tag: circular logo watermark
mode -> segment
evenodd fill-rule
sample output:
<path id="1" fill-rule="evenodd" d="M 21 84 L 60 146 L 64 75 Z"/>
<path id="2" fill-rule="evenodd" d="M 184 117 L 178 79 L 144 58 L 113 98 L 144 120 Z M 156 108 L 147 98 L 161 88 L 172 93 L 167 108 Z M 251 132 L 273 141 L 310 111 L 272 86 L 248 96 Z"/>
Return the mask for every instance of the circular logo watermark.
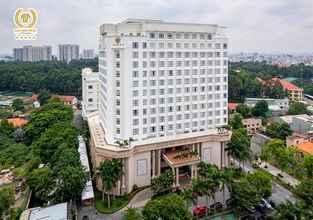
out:
<path id="1" fill-rule="evenodd" d="M 38 14 L 36 10 L 32 8 L 27 9 L 19 8 L 15 11 L 13 19 L 15 27 L 14 30 L 16 40 L 35 40 L 37 37 L 37 28 L 36 28 L 38 20 Z"/>

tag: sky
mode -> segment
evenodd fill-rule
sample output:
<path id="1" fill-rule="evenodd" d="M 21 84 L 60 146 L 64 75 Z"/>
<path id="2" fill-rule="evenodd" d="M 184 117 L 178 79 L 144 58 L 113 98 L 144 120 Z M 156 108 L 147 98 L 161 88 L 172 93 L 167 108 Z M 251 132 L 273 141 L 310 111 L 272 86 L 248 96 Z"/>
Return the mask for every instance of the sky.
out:
<path id="1" fill-rule="evenodd" d="M 0 54 L 11 53 L 13 48 L 25 45 L 53 45 L 53 54 L 57 53 L 56 46 L 61 43 L 68 43 L 79 44 L 81 49 L 89 48 L 96 49 L 98 44 L 97 36 L 99 24 L 107 23 L 116 23 L 128 18 L 160 19 L 165 21 L 178 22 L 189 22 L 226 25 L 229 39 L 229 48 L 231 53 L 244 52 L 279 53 L 313 53 L 313 0 L 148 0 L 23 0 L 0 0 Z M 17 8 L 33 8 L 37 10 L 39 15 L 38 24 L 38 38 L 34 41 L 16 41 L 14 35 L 13 15 Z"/>

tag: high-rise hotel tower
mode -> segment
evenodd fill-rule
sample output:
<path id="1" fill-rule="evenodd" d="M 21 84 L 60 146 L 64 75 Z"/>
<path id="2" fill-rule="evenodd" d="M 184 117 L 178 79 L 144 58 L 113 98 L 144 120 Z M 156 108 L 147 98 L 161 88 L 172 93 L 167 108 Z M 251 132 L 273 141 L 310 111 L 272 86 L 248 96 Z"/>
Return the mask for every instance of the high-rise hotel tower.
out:
<path id="1" fill-rule="evenodd" d="M 117 24 L 103 24 L 100 28 L 99 57 L 99 109 L 88 117 L 92 138 L 92 156 L 95 167 L 104 159 L 119 158 L 123 160 L 124 172 L 115 193 L 130 191 L 134 185 L 141 186 L 150 184 L 151 179 L 167 169 L 172 169 L 176 177 L 175 186 L 179 186 L 182 174 L 191 178 L 197 175 L 197 163 L 204 161 L 222 167 L 227 165 L 228 159 L 225 153 L 225 145 L 230 137 L 230 133 L 220 128 L 227 124 L 228 116 L 227 108 L 228 92 L 228 57 L 227 53 L 228 43 L 224 27 L 217 25 L 166 22 L 158 20 L 129 19 Z"/>

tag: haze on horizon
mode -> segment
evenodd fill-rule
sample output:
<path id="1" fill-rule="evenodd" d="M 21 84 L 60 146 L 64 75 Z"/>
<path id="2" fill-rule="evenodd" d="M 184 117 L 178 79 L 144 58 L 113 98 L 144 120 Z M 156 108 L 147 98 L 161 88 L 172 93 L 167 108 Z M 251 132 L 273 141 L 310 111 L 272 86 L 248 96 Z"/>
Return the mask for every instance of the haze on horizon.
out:
<path id="1" fill-rule="evenodd" d="M 120 22 L 127 18 L 136 18 L 157 19 L 175 22 L 188 22 L 217 24 L 229 27 L 227 31 L 231 53 L 243 52 L 286 53 L 313 53 L 313 0 L 262 0 L 257 1 L 245 0 L 196 0 L 192 2 L 188 0 L 156 0 L 152 1 L 138 0 L 116 0 L 112 1 L 96 0 L 64 0 L 60 1 L 32 0 L 13 0 L 7 1 L 1 0 L 0 5 L 0 54 L 12 54 L 12 48 L 27 45 L 53 45 L 53 53 L 57 54 L 56 45 L 63 43 L 72 43 L 80 45 L 80 49 L 91 48 L 96 50 L 98 42 L 97 37 L 99 24 Z M 38 39 L 34 41 L 16 41 L 13 32 L 13 20 L 14 10 L 21 8 L 34 8 L 39 12 L 38 31 Z"/>

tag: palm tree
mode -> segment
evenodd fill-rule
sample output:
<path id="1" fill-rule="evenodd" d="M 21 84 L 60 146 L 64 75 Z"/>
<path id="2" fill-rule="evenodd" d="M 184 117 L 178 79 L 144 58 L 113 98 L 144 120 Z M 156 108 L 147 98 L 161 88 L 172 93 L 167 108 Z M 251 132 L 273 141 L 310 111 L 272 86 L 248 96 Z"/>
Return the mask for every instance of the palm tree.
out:
<path id="1" fill-rule="evenodd" d="M 286 220 L 284 219 L 298 220 L 302 219 L 301 216 L 303 216 L 303 212 L 301 206 L 298 204 L 293 204 L 292 202 L 288 201 L 286 202 L 281 204 L 277 207 L 276 212 L 274 218 L 276 220 Z"/>
<path id="2" fill-rule="evenodd" d="M 110 209 L 110 191 L 115 187 L 117 182 L 120 178 L 122 174 L 123 166 L 122 161 L 119 159 L 114 159 L 110 160 L 106 160 L 102 161 L 97 169 L 102 181 L 102 199 L 104 202 L 104 192 L 106 188 L 107 194 L 108 209 L 109 207 Z"/>
<path id="3" fill-rule="evenodd" d="M 224 168 L 220 174 L 221 189 L 223 190 L 223 204 L 225 204 L 225 187 L 227 187 L 230 192 L 231 186 L 231 185 L 234 175 L 234 170 L 230 168 Z"/>

